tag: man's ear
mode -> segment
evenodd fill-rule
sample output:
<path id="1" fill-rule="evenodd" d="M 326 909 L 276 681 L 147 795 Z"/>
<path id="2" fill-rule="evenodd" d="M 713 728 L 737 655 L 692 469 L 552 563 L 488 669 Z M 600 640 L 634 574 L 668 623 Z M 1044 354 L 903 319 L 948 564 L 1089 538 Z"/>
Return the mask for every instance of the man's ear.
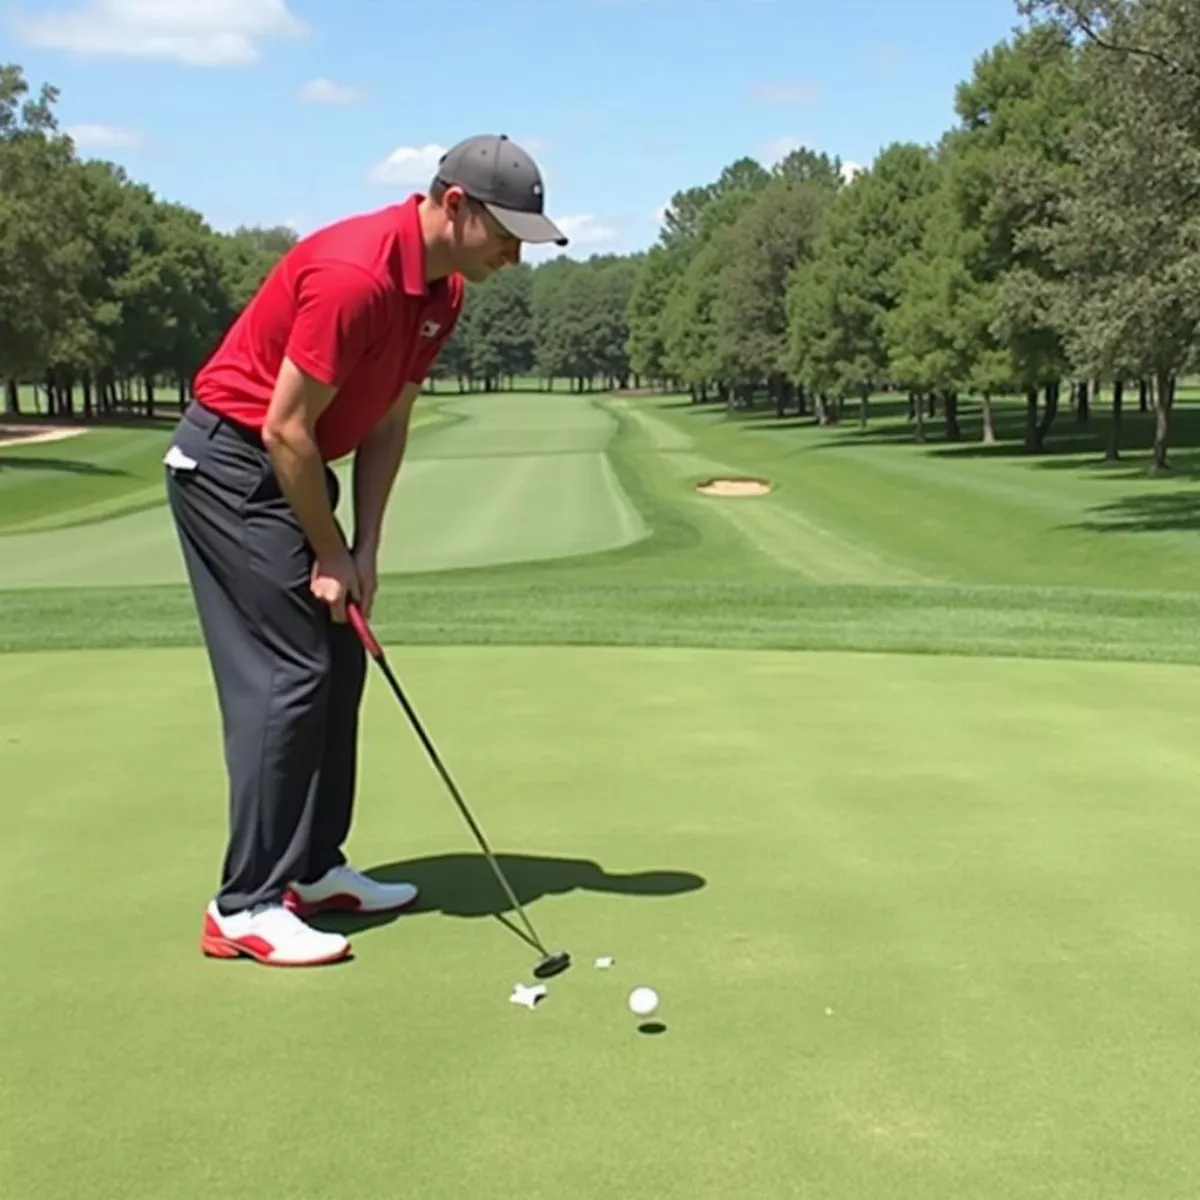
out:
<path id="1" fill-rule="evenodd" d="M 459 214 L 465 212 L 467 205 L 467 196 L 461 187 L 457 185 L 447 187 L 441 198 L 441 202 L 451 220 L 455 219 Z"/>

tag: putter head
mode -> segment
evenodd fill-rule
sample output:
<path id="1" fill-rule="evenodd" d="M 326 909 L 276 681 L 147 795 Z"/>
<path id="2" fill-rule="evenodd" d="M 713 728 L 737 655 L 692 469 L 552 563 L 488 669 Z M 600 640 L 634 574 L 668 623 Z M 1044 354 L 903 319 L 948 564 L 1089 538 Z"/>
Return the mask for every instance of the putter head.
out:
<path id="1" fill-rule="evenodd" d="M 534 975 L 539 978 L 549 978 L 561 973 L 570 967 L 571 963 L 569 954 L 565 951 L 549 955 L 542 959 L 534 968 Z"/>

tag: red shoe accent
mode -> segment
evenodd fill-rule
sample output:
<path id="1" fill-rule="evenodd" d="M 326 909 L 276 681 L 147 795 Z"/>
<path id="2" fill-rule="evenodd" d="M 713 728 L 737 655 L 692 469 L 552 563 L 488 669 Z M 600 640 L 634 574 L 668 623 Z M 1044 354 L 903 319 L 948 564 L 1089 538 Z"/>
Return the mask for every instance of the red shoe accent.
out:
<path id="1" fill-rule="evenodd" d="M 210 914 L 205 913 L 204 927 L 200 943 L 202 952 L 209 957 L 232 959 L 245 954 L 263 965 L 279 967 L 298 967 L 323 965 L 338 961 L 350 955 L 351 947 L 347 944 L 344 950 L 316 959 L 310 959 L 303 962 L 287 962 L 271 961 L 269 956 L 275 948 L 263 938 L 253 935 L 236 939 L 227 939 L 220 931 Z"/>
<path id="2" fill-rule="evenodd" d="M 306 902 L 293 890 L 289 888 L 285 892 L 283 898 L 284 906 L 300 917 L 308 917 L 324 912 L 358 912 L 362 906 L 359 897 L 346 893 L 337 893 L 320 901 Z"/>
<path id="3" fill-rule="evenodd" d="M 360 898 L 348 893 L 336 893 L 320 901 L 306 902 L 291 888 L 285 890 L 282 901 L 285 906 L 298 916 L 304 918 L 327 912 L 357 913 L 361 911 L 368 915 L 385 915 L 405 910 L 419 898 L 419 892 L 406 902 L 381 909 L 363 910 Z"/>

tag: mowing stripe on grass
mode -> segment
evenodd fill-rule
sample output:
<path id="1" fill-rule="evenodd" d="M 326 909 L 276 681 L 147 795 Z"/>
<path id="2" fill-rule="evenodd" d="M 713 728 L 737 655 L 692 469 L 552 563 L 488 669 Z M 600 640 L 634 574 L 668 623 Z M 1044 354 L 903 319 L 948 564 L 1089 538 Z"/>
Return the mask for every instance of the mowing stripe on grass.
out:
<path id="1" fill-rule="evenodd" d="M 778 566 L 816 583 L 928 583 L 929 577 L 892 561 L 877 548 L 853 542 L 788 505 L 788 498 L 776 492 L 758 498 L 708 498 L 696 495 L 692 486 L 709 478 L 744 475 L 747 470 L 696 451 L 695 438 L 662 418 L 621 400 L 612 403 L 634 418 L 682 486 L 687 486 L 689 503 L 700 506 L 732 524 L 746 544 Z"/>
<path id="2" fill-rule="evenodd" d="M 584 395 L 502 395 L 446 403 L 445 408 L 462 421 L 437 425 L 413 443 L 394 489 L 380 557 L 382 571 L 418 572 L 590 554 L 626 545 L 649 532 L 607 463 L 603 448 L 617 426 Z M 143 492 L 146 507 L 98 525 L 9 534 L 0 555 L 0 589 L 102 585 L 139 586 L 182 583 L 186 576 L 159 482 Z M 348 531 L 352 530 L 353 464 L 347 459 L 336 466 L 343 488 L 339 511 Z M 57 512 L 52 520 L 88 512 L 88 505 Z M 131 495 L 114 502 L 129 508 Z"/>

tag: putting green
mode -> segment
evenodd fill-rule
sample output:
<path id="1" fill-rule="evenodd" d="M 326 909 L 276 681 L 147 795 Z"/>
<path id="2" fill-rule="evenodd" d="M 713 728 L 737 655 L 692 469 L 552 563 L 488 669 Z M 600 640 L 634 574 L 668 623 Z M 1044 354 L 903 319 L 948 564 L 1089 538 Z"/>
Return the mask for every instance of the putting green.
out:
<path id="1" fill-rule="evenodd" d="M 633 542 L 648 533 L 644 523 L 621 489 L 604 451 L 616 422 L 580 395 L 503 394 L 442 402 L 461 422 L 416 431 L 395 488 L 380 558 L 381 571 L 414 572 L 556 558 L 603 551 Z M 89 585 L 144 586 L 184 582 L 183 567 L 167 509 L 160 505 L 93 524 L 7 535 L 0 542 L 0 589 Z M 340 512 L 351 527 L 352 467 L 348 461 L 337 467 L 344 488 Z"/>
<path id="2" fill-rule="evenodd" d="M 0 656 L 0 928 L 12 982 L 0 993 L 4 1086 L 0 1099 L 0 1174 L 6 1195 L 132 1200 L 278 1196 L 521 1196 L 533 1200 L 804 1195 L 809 1200 L 1173 1197 L 1191 1194 L 1200 1163 L 1196 1142 L 1195 998 L 1200 988 L 1200 826 L 1195 819 L 1196 669 L 1161 666 L 693 650 L 420 649 L 393 649 L 392 662 L 488 833 L 509 859 L 538 928 L 576 959 L 533 1013 L 507 1002 L 535 955 L 488 915 L 498 895 L 465 827 L 376 672 L 366 701 L 360 811 L 349 848 L 358 863 L 424 883 L 424 910 L 355 934 L 356 960 L 324 971 L 292 972 L 203 960 L 195 948 L 201 910 L 218 873 L 225 808 L 213 703 L 203 656 L 192 649 Z M 665 1035 L 641 1036 L 623 998 L 641 982 L 660 989 Z"/>

